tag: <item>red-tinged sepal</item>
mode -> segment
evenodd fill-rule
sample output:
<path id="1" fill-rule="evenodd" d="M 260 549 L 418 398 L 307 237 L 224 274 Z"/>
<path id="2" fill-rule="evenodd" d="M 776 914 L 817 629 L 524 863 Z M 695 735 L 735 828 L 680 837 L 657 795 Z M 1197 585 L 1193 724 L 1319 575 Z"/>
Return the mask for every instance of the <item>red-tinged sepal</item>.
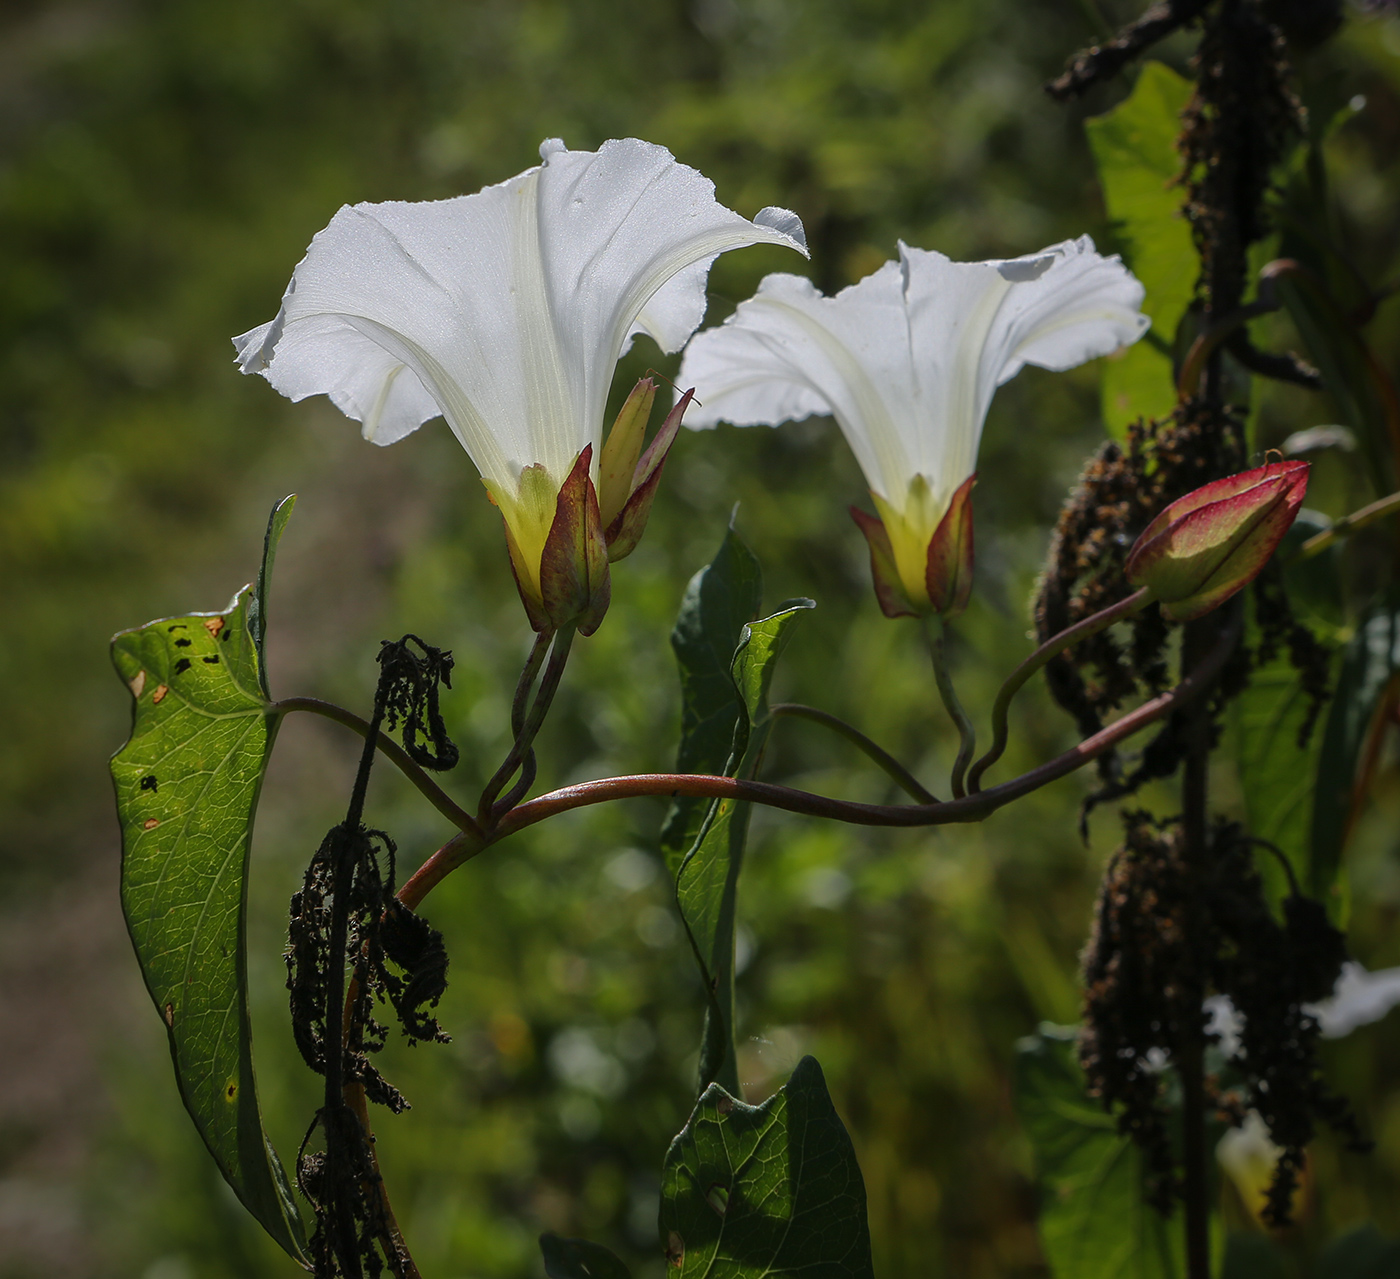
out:
<path id="1" fill-rule="evenodd" d="M 542 609 L 548 626 L 534 628 L 540 630 L 576 626 L 581 635 L 591 635 L 602 621 L 610 601 L 610 577 L 596 491 L 589 474 L 593 450 L 591 444 L 582 451 L 559 492 L 555 516 L 542 552 L 539 577 Z M 527 614 L 531 606 L 526 599 Z"/>
<path id="2" fill-rule="evenodd" d="M 634 479 L 656 393 L 656 383 L 650 376 L 639 379 L 619 411 L 603 445 L 599 458 L 598 496 L 604 529 L 608 529 L 615 523 L 636 486 Z"/>
<path id="3" fill-rule="evenodd" d="M 973 517 L 971 494 L 977 478 L 973 474 L 957 489 L 929 544 L 926 573 L 926 585 L 933 612 L 950 618 L 964 610 L 969 600 L 972 586 L 974 561 Z"/>
<path id="4" fill-rule="evenodd" d="M 883 520 L 851 505 L 850 514 L 867 541 L 870 552 L 872 579 L 876 596 L 882 611 L 887 617 L 918 616 L 919 612 L 911 602 L 900 580 L 890 539 Z"/>
<path id="5" fill-rule="evenodd" d="M 621 510 L 605 531 L 609 562 L 615 562 L 624 558 L 634 550 L 644 532 L 666 458 L 677 436 L 684 413 L 695 394 L 693 389 L 686 391 L 667 416 L 662 425 L 636 464 L 630 493 Z"/>
<path id="6" fill-rule="evenodd" d="M 1124 571 L 1132 585 L 1149 588 L 1166 616 L 1178 622 L 1192 621 L 1219 606 L 1258 575 L 1293 523 L 1307 490 L 1309 464 L 1300 460 L 1270 464 L 1207 484 L 1169 505 L 1145 529 L 1130 551 Z"/>

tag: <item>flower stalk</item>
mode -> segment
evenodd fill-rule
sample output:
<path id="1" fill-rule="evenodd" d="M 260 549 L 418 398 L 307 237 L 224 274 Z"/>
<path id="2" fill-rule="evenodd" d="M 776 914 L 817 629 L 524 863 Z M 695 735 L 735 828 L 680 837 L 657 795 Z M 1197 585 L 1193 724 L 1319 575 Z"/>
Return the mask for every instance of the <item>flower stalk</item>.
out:
<path id="1" fill-rule="evenodd" d="M 988 768 L 998 761 L 1004 752 L 1008 738 L 1008 715 L 1011 702 L 1028 680 L 1068 647 L 1139 611 L 1153 600 L 1149 588 L 1143 587 L 1114 604 L 1084 619 L 1047 640 L 1016 668 L 1003 684 L 998 692 L 992 711 L 992 743 L 988 750 L 973 766 L 968 779 L 968 790 L 975 795 L 980 789 L 980 780 Z"/>
<path id="2" fill-rule="evenodd" d="M 950 784 L 954 799 L 964 799 L 967 794 L 965 776 L 975 748 L 975 731 L 970 719 L 957 696 L 948 668 L 945 644 L 946 627 L 941 617 L 935 617 L 928 622 L 926 630 L 927 640 L 938 692 L 946 710 L 959 731 L 959 747 L 951 773 Z"/>

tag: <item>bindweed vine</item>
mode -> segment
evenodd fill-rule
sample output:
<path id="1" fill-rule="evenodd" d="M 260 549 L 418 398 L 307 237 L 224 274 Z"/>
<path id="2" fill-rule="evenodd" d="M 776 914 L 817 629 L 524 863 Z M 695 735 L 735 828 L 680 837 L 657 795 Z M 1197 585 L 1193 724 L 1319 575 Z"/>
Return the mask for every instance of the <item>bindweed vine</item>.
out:
<path id="1" fill-rule="evenodd" d="M 1321 1077 L 1318 1016 L 1349 962 L 1334 891 L 1342 846 L 1400 690 L 1393 587 L 1381 591 L 1342 666 L 1306 622 L 1288 569 L 1395 511 L 1400 424 L 1392 382 L 1366 352 L 1360 324 L 1331 297 L 1331 275 L 1295 244 L 1252 275 L 1250 249 L 1272 236 L 1285 160 L 1308 140 L 1280 18 L 1258 0 L 1160 4 L 1113 39 L 1078 56 L 1049 91 L 1062 100 L 1091 91 L 1175 30 L 1200 30 L 1195 87 L 1169 126 L 1181 164 L 1162 216 L 1181 208 L 1192 232 L 1194 293 L 1176 332 L 1148 336 L 1147 289 L 1126 263 L 1082 236 L 1013 258 L 964 263 L 900 242 L 897 258 L 829 297 L 802 276 L 774 272 L 722 325 L 703 331 L 706 274 L 717 255 L 758 243 L 809 255 L 801 219 L 777 207 L 746 218 L 717 202 L 711 182 L 657 145 L 629 138 L 579 152 L 547 139 L 538 166 L 474 194 L 429 204 L 363 204 L 337 212 L 296 268 L 274 320 L 235 339 L 239 366 L 294 400 L 323 393 L 374 442 L 389 445 L 441 415 L 474 463 L 504 526 L 499 569 L 512 574 L 533 640 L 509 703 L 509 748 L 477 793 L 463 793 L 444 706 L 457 656 L 411 635 L 383 644 L 369 717 L 312 697 L 272 698 L 265 662 L 271 570 L 292 500 L 273 510 L 259 579 L 222 612 L 162 620 L 116 637 L 114 659 L 136 702 L 132 738 L 113 760 L 124 839 L 123 895 L 136 951 L 169 1034 L 183 1097 L 206 1145 L 245 1206 L 289 1254 L 317 1276 L 419 1275 L 379 1165 L 370 1104 L 397 1115 L 408 1101 L 374 1064 L 394 1020 L 410 1043 L 448 1042 L 435 1014 L 450 968 L 445 939 L 419 912 L 436 886 L 512 836 L 576 809 L 650 795 L 673 804 L 659 840 L 704 998 L 695 1095 L 663 1166 L 657 1264 L 720 1279 L 776 1274 L 871 1275 L 871 1247 L 856 1151 L 811 1058 L 760 1106 L 744 1100 L 736 1055 L 736 908 L 752 806 L 868 828 L 971 824 L 1093 763 L 1098 779 L 1082 810 L 1126 798 L 1123 845 L 1107 865 L 1083 962 L 1084 1016 L 1073 1053 L 1048 1030 L 1027 1045 L 1019 1099 L 1048 1185 L 1066 1146 L 1095 1141 L 1121 1202 L 1145 1203 L 1176 1232 L 1164 1253 L 1111 1214 L 1082 1227 L 1069 1252 L 1055 1216 L 1085 1190 L 1067 1179 L 1042 1209 L 1047 1263 L 1069 1279 L 1069 1258 L 1132 1258 L 1131 1272 L 1210 1279 L 1217 1200 L 1209 1163 L 1217 1130 L 1262 1121 L 1277 1151 L 1263 1219 L 1286 1226 L 1318 1124 L 1364 1148 L 1363 1123 Z M 574 649 L 599 630 L 646 528 L 679 427 L 770 426 L 821 414 L 834 418 L 863 472 L 875 513 L 854 507 L 880 612 L 924 627 L 933 679 L 907 696 L 939 702 L 958 733 L 946 776 L 928 784 L 862 728 L 817 705 L 768 701 L 774 671 L 813 601 L 797 599 L 762 617 L 757 559 L 733 529 L 684 594 L 674 635 L 684 711 L 677 767 L 542 790 L 538 749 Z M 999 684 L 977 758 L 982 709 L 959 696 L 946 642 L 973 597 L 976 454 L 993 393 L 1028 364 L 1058 373 L 1142 343 L 1175 407 L 1139 418 L 1092 456 L 1059 515 L 1033 605 L 1034 650 Z M 265 1134 L 254 1085 L 246 983 L 245 877 L 252 816 L 278 725 L 297 711 L 322 716 L 363 739 L 345 818 L 325 834 L 290 905 L 286 962 L 293 1039 L 325 1088 L 290 1178 Z M 1251 680 L 1279 663 L 1306 708 L 1291 749 L 1326 735 L 1311 828 L 1287 847 L 1218 809 L 1211 790 L 1229 707 L 1253 695 Z M 1247 403 L 1250 374 L 1364 404 L 1384 495 L 1320 530 L 1303 513 L 1310 463 L 1258 448 Z M 763 778 L 765 748 L 778 721 L 839 734 L 911 802 L 859 803 Z M 366 817 L 375 761 L 392 764 L 456 831 L 434 853 L 413 855 Z M 1014 698 L 1040 673 L 1081 740 L 1006 780 L 983 784 L 1015 736 Z M 647 441 L 659 379 L 641 378 L 604 437 L 603 411 L 618 359 L 639 332 L 681 359 L 677 397 Z M 627 1273 L 601 1244 L 544 1237 L 544 1267 L 556 1279 Z M 1285 308 L 1322 345 L 1313 360 L 1256 346 L 1248 325 Z M 1051 1103 L 1072 1094 L 1109 1112 L 1090 1141 Z M 1165 817 L 1147 810 L 1142 788 L 1180 776 L 1180 803 Z M 181 912 L 161 868 L 174 864 L 210 910 Z M 1243 1028 L 1227 1051 L 1206 1010 L 1228 999 Z M 1114 111 L 1147 111 L 1135 92 Z"/>

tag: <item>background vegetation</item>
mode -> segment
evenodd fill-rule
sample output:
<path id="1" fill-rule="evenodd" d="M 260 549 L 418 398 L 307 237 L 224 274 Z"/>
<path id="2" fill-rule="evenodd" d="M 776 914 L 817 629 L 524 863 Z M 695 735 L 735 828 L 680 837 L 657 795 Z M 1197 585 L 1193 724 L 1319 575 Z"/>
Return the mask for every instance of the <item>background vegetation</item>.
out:
<path id="1" fill-rule="evenodd" d="M 235 8 L 199 0 L 11 0 L 0 13 L 0 707 L 0 1275 L 198 1279 L 295 1273 L 228 1195 L 178 1105 L 164 1045 L 123 934 L 116 900 L 117 844 L 104 759 L 123 739 L 129 702 L 106 662 L 107 636 L 159 614 L 219 606 L 254 571 L 267 507 L 286 491 L 300 493 L 272 600 L 272 689 L 367 705 L 378 639 L 413 629 L 459 657 L 447 711 L 469 775 L 488 776 L 506 747 L 506 701 L 528 638 L 492 512 L 464 455 L 440 423 L 382 452 L 322 401 L 293 406 L 233 368 L 228 337 L 270 317 L 301 249 L 341 202 L 454 195 L 520 171 L 546 135 L 583 148 L 629 133 L 663 143 L 711 176 L 730 207 L 793 206 L 807 223 L 816 281 L 833 290 L 877 267 L 900 238 L 962 258 L 1017 254 L 1086 230 L 1112 243 L 1081 122 L 1123 95 L 1127 81 L 1067 111 L 1039 90 L 1099 22 L 1091 0 L 694 0 L 472 0 L 248 0 Z M 818 1055 L 861 1158 L 881 1275 L 1041 1276 L 1033 1170 L 1007 1082 L 1016 1041 L 1041 1022 L 1077 1019 L 1076 958 L 1115 818 L 1101 810 L 1085 846 L 1075 831 L 1084 782 L 1070 778 L 972 828 L 887 834 L 758 813 L 742 902 L 742 1069 L 751 1100 L 771 1092 L 805 1050 Z M 653 1273 L 659 1157 L 689 1108 L 701 1004 L 653 847 L 662 808 L 641 803 L 580 812 L 493 850 L 435 892 L 426 909 L 452 953 L 448 1048 L 393 1049 L 389 1069 L 416 1109 L 381 1126 L 380 1152 L 417 1259 L 430 1275 L 539 1275 L 537 1232 L 588 1233 Z M 618 570 L 607 624 L 580 648 L 547 731 L 540 776 L 548 782 L 664 766 L 673 755 L 679 704 L 666 636 L 687 577 L 713 554 L 731 510 L 767 570 L 766 602 L 811 594 L 819 607 L 787 654 L 777 692 L 846 714 L 936 778 L 952 752 L 913 628 L 880 618 L 846 503 L 863 498 L 858 471 L 829 422 L 773 430 L 722 430 L 681 439 L 644 546 Z M 955 655 L 966 700 L 978 708 L 1026 646 L 1026 602 L 1059 501 L 1103 431 L 1095 366 L 1065 376 L 1026 372 L 997 397 L 977 488 L 978 590 Z M 280 738 L 254 850 L 254 1011 L 264 1100 L 282 1153 L 294 1151 L 316 1100 L 286 1028 L 281 955 L 286 901 L 320 835 L 342 810 L 357 743 L 323 724 L 290 722 Z M 1395 274 L 1400 143 L 1400 18 L 1353 12 L 1341 37 L 1303 63 L 1308 90 L 1356 107 L 1329 144 L 1336 210 L 1369 279 Z M 1400 1018 L 1330 1046 L 1328 1067 L 1378 1141 L 1369 1157 L 1317 1146 L 1299 1234 L 1319 1238 L 1366 1219 L 1400 1233 Z M 1400 964 L 1400 771 L 1389 761 L 1349 851 L 1354 954 L 1370 967 Z M 834 794 L 875 798 L 886 788 L 847 748 L 780 724 L 767 773 Z M 371 811 L 415 861 L 449 833 L 379 769 Z M 755 248 L 722 258 L 712 277 L 714 323 L 787 257 Z M 1260 405 L 1261 444 L 1335 418 L 1325 399 L 1284 388 Z M 1039 695 L 1026 698 L 1013 768 L 1069 743 L 1071 728 Z M 1311 501 L 1335 516 L 1372 497 L 1324 456 Z M 1394 303 L 1371 335 L 1390 369 L 1400 358 Z M 639 342 L 618 387 L 657 359 Z M 1226 1186 L 1237 1228 L 1257 1229 Z"/>

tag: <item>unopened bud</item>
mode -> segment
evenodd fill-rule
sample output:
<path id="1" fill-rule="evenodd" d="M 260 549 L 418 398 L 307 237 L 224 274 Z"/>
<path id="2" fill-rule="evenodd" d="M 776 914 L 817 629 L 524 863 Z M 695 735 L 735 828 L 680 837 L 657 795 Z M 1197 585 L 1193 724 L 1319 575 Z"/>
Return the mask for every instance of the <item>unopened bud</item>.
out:
<path id="1" fill-rule="evenodd" d="M 1294 521 L 1307 489 L 1309 466 L 1305 461 L 1276 462 L 1209 483 L 1172 503 L 1151 522 L 1137 540 L 1127 559 L 1126 574 L 1133 586 L 1147 586 L 1167 617 L 1183 623 L 1208 613 L 1253 580 L 1267 562 Z"/>

